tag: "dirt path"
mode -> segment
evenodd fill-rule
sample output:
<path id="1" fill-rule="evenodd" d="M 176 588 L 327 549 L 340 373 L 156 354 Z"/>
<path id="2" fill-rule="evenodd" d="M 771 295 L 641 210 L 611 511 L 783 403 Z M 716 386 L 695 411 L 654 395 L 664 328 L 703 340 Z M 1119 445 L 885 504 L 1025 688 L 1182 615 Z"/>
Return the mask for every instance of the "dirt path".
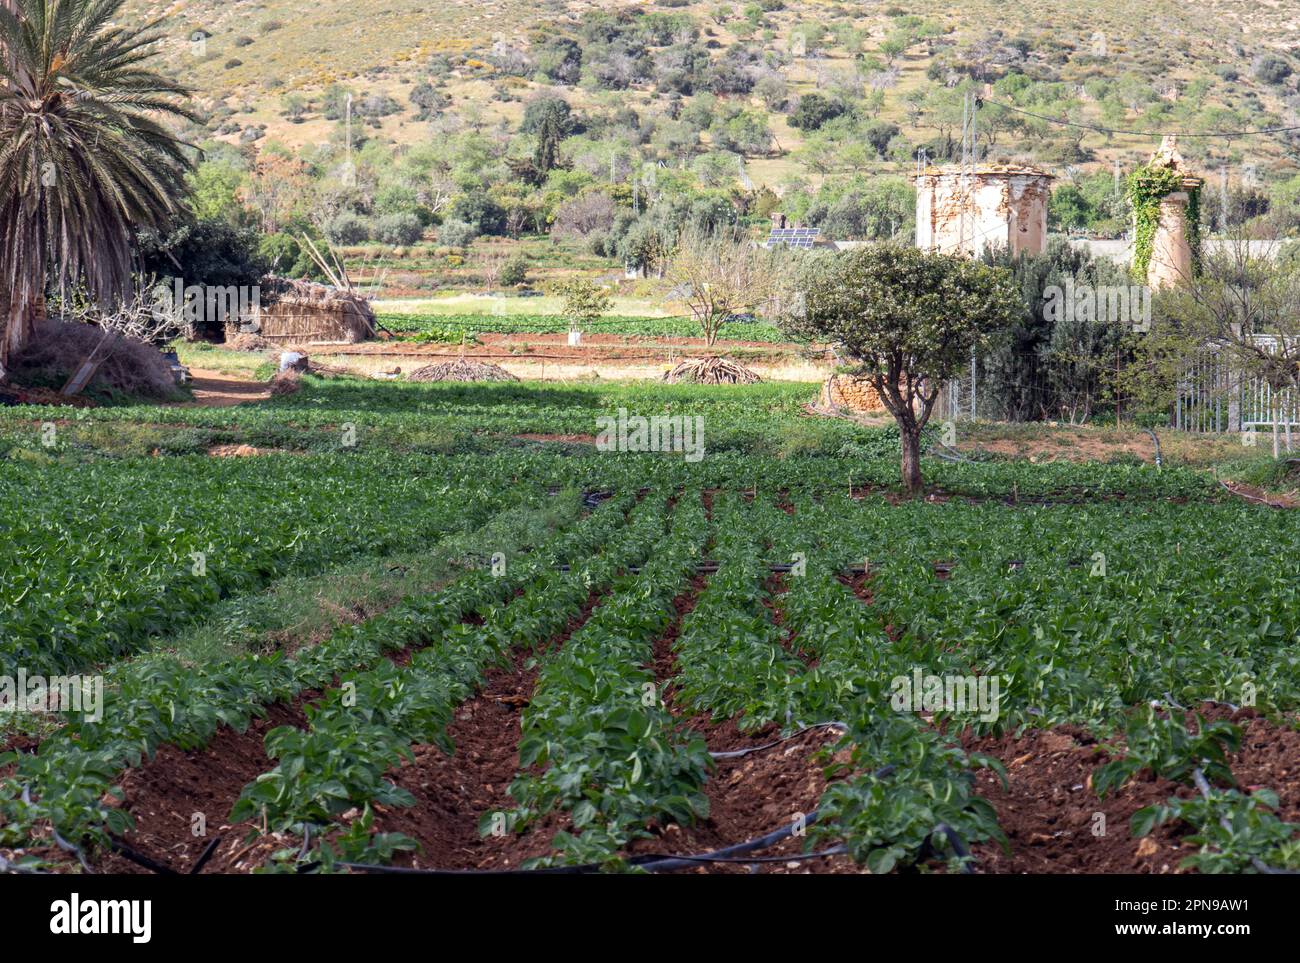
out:
<path id="1" fill-rule="evenodd" d="M 271 396 L 268 383 L 226 373 L 191 367 L 193 401 L 176 403 L 176 407 L 225 407 L 251 402 L 266 400 Z"/>

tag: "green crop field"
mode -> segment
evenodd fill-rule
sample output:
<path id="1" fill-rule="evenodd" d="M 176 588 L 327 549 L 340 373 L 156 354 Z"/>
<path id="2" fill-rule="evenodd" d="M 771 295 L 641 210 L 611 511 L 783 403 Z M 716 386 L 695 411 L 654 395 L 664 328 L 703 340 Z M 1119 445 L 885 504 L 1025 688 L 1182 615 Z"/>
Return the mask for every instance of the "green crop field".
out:
<path id="1" fill-rule="evenodd" d="M 935 939 L 982 921 L 1049 959 L 1105 935 L 1288 936 L 1286 894 L 1265 877 L 1300 874 L 1300 14 L 1296 0 L 538 0 L 0 0 L 0 875 L 12 931 L 102 937 L 191 956 L 199 942 L 302 954 L 322 931 L 330 953 L 398 954 L 385 938 L 431 928 L 473 903 L 524 950 L 538 943 L 512 902 L 460 886 L 449 901 L 426 882 L 501 876 L 864 875 L 850 922 Z M 252 900 L 234 876 L 364 876 L 333 892 L 294 884 Z M 970 887 L 936 876 L 1025 877 Z M 1086 890 L 1041 876 L 1095 876 Z"/>
<path id="2" fill-rule="evenodd" d="M 1163 858 L 1206 873 L 1300 868 L 1288 783 L 1244 786 L 1258 766 L 1241 732 L 1267 724 L 1284 741 L 1300 701 L 1300 526 L 1295 515 L 1230 497 L 1208 472 L 1174 465 L 925 461 L 929 499 L 897 500 L 897 438 L 888 430 L 802 416 L 797 387 L 399 385 L 308 379 L 302 391 L 279 400 L 227 409 L 106 409 L 54 423 L 38 408 L 8 408 L 0 432 L 0 546 L 9 562 L 0 581 L 0 671 L 101 679 L 96 704 L 17 718 L 4 730 L 12 747 L 0 785 L 0 849 L 11 866 L 68 870 L 70 854 L 49 843 L 51 827 L 104 869 L 124 867 L 112 841 L 122 839 L 179 869 L 200 858 L 207 843 L 150 806 L 135 769 L 165 781 L 169 746 L 202 754 L 215 773 L 253 740 L 258 750 L 198 810 L 244 829 L 210 854 L 217 871 L 331 872 L 375 864 L 482 870 L 509 865 L 671 871 L 662 854 L 714 850 L 734 796 L 793 767 L 819 774 L 787 807 L 816 820 L 770 845 L 788 871 L 976 870 L 1017 865 L 1028 831 L 989 800 L 1023 762 L 1007 755 L 1027 731 L 1106 745 L 1084 763 L 1096 810 L 1110 812 L 1125 851 L 1148 839 Z M 528 441 L 529 434 L 592 438 L 618 412 L 698 419 L 702 451 L 609 451 L 585 441 Z M 433 774 L 449 764 L 459 779 L 493 781 L 478 803 L 443 821 L 425 815 L 452 786 Z M 778 740 L 800 751 L 753 771 L 749 788 L 727 774 Z M 230 460 L 206 456 L 205 445 L 234 441 L 280 452 Z M 526 696 L 505 723 L 482 714 L 509 686 Z M 303 620 L 301 593 L 331 600 L 322 617 Z M 1093 837 L 1080 825 L 1054 857 L 1062 861 Z M 783 816 L 744 825 L 755 837 L 781 828 Z M 926 680 L 960 680 L 956 704 Z M 514 750 L 488 765 L 481 747 L 494 742 Z"/>

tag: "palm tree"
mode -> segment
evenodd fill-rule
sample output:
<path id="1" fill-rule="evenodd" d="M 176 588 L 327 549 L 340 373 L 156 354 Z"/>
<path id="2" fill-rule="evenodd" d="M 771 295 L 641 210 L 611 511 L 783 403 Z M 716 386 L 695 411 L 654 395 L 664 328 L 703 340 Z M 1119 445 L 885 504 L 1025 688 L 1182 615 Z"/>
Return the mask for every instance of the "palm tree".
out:
<path id="1" fill-rule="evenodd" d="M 183 211 L 185 173 L 193 166 L 181 141 L 161 122 L 167 118 L 195 119 L 185 104 L 186 89 L 147 68 L 160 35 L 156 22 L 135 28 L 112 25 L 125 0 L 0 0 L 0 367 L 30 339 L 36 321 L 44 316 L 44 298 L 52 267 L 61 286 L 80 284 L 101 307 L 109 308 L 126 297 L 131 285 L 133 241 L 136 229 L 166 230 Z"/>

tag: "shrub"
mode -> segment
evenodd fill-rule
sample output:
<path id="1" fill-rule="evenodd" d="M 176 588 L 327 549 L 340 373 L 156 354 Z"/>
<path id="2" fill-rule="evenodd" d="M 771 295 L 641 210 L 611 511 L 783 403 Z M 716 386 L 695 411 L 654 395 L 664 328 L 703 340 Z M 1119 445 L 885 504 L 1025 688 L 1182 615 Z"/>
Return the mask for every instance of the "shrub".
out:
<path id="1" fill-rule="evenodd" d="M 1262 82 L 1269 84 L 1280 84 L 1288 78 L 1293 72 L 1291 65 L 1282 57 L 1274 54 L 1266 54 L 1256 59 L 1253 68 L 1254 76 Z"/>
<path id="2" fill-rule="evenodd" d="M 369 240 L 370 234 L 369 227 L 362 217 L 352 211 L 342 211 L 334 216 L 328 223 L 325 232 L 328 238 L 332 243 L 345 245 L 358 244 Z"/>
<path id="3" fill-rule="evenodd" d="M 797 105 L 789 120 L 790 126 L 800 130 L 811 131 L 819 129 L 822 125 L 845 112 L 845 107 L 840 101 L 829 99 L 819 94 L 812 93 L 801 96 Z"/>
<path id="4" fill-rule="evenodd" d="M 438 236 L 440 243 L 452 248 L 462 248 L 468 246 L 480 233 L 477 226 L 466 221 L 454 218 L 449 218 L 439 227 Z"/>
<path id="5" fill-rule="evenodd" d="M 526 283 L 529 263 L 528 258 L 521 254 L 517 254 L 508 259 L 502 267 L 499 277 L 500 283 L 505 286 L 516 286 Z"/>
<path id="6" fill-rule="evenodd" d="M 505 231 L 505 211 L 496 201 L 481 193 L 461 194 L 453 202 L 448 212 L 448 219 L 464 221 L 475 226 L 477 234 L 501 235 Z"/>
<path id="7" fill-rule="evenodd" d="M 374 221 L 372 235 L 374 239 L 386 244 L 395 245 L 405 245 L 412 244 L 420 240 L 423 234 L 423 226 L 418 216 L 410 211 L 382 215 Z"/>

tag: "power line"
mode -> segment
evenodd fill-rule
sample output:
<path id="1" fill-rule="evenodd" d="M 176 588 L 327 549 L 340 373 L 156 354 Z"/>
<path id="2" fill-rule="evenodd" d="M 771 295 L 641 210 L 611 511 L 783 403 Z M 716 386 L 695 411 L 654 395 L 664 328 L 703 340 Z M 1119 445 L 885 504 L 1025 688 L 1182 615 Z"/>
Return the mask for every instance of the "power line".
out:
<path id="1" fill-rule="evenodd" d="M 1300 125 L 1240 131 L 1192 132 L 1160 131 L 1140 131 L 1108 128 L 1102 126 L 1073 122 L 1040 114 L 1010 105 L 990 100 L 979 100 L 980 105 L 986 103 L 1004 109 L 1058 125 L 1110 134 L 1116 134 L 1156 138 L 1167 136 L 1173 136 L 1181 138 L 1235 138 L 1249 136 L 1275 134 L 1300 131 Z"/>

